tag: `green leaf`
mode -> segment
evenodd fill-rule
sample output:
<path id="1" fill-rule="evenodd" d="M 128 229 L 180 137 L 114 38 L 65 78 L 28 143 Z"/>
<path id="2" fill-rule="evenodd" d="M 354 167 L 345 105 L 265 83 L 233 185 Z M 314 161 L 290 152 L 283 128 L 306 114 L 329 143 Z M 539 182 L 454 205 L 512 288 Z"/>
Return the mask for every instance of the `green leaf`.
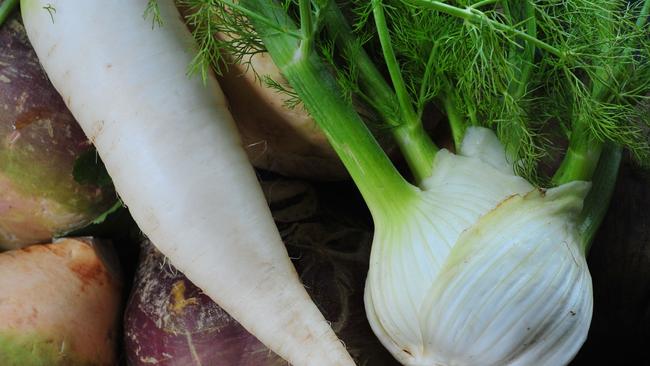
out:
<path id="1" fill-rule="evenodd" d="M 163 21 L 161 16 L 159 7 L 158 0 L 149 0 L 143 14 L 144 19 L 151 19 L 152 23 L 152 29 L 159 25 L 159 27 L 163 25 Z"/>
<path id="2" fill-rule="evenodd" d="M 125 233 L 129 232 L 130 228 L 135 226 L 128 211 L 123 204 L 121 200 L 118 199 L 111 207 L 98 216 L 89 224 L 81 228 L 75 230 L 57 234 L 57 237 L 68 237 L 91 236 L 107 238 L 117 237 L 126 235 Z"/>
<path id="3" fill-rule="evenodd" d="M 121 209 L 123 207 L 125 207 L 120 199 L 118 199 L 115 203 L 115 204 L 92 221 L 92 224 L 100 224 L 106 221 L 107 217 Z"/>

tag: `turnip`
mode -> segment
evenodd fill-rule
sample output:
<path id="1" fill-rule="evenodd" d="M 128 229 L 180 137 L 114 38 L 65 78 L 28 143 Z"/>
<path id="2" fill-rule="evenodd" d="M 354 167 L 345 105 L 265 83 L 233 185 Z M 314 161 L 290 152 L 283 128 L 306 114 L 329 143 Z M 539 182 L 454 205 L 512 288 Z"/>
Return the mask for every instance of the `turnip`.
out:
<path id="1" fill-rule="evenodd" d="M 354 203 L 360 202 L 345 189 L 322 188 L 318 194 L 311 186 L 298 181 L 282 180 L 273 177 L 263 182 L 263 187 L 272 208 L 272 212 L 303 283 L 359 365 L 395 365 L 394 361 L 371 332 L 363 307 L 363 283 L 367 269 L 368 251 L 371 238 L 370 231 L 363 226 L 364 214 L 350 214 L 346 207 L 355 205 L 340 205 L 344 199 Z M 125 350 L 129 365 L 214 365 L 231 366 L 288 365 L 285 361 L 265 347 L 181 274 L 148 242 L 144 242 L 135 283 L 125 314 Z M 334 200 L 323 197 L 327 192 L 340 196 Z"/>
<path id="2" fill-rule="evenodd" d="M 150 20 L 143 18 L 146 1 L 120 0 L 110 1 L 22 0 L 21 9 L 28 35 L 48 75 L 102 158 L 118 192 L 138 225 L 179 270 L 271 349 L 294 365 L 351 365 L 353 361 L 301 284 L 288 256 L 251 166 L 243 149 L 221 91 L 211 74 L 204 80 L 187 78 L 186 70 L 193 57 L 193 40 L 171 0 L 159 2 L 160 13 L 165 21 L 163 26 L 152 28 Z"/>
<path id="3" fill-rule="evenodd" d="M 51 240 L 53 236 L 86 225 L 117 199 L 109 186 L 101 187 L 95 184 L 82 184 L 74 180 L 73 169 L 76 160 L 91 147 L 89 142 L 66 107 L 63 101 L 47 79 L 27 38 L 25 31 L 16 14 L 0 27 L 0 250 Z"/>
<path id="4" fill-rule="evenodd" d="M 81 366 L 91 365 L 112 366 L 116 364 L 117 341 L 122 281 L 114 254 L 107 244 L 87 239 L 63 239 L 53 244 L 29 246 L 0 254 L 0 364 L 4 366 Z"/>
<path id="5" fill-rule="evenodd" d="M 141 253 L 142 257 L 136 277 L 133 292 L 125 313 L 125 351 L 129 366 L 143 366 L 151 364 L 168 366 L 215 365 L 231 366 L 288 365 L 285 361 L 267 348 L 196 287 L 149 243 L 145 243 Z M 299 249 L 305 242 L 289 248 L 290 252 L 296 253 L 295 262 L 304 284 L 336 331 L 357 363 L 361 365 L 396 365 L 395 361 L 383 348 L 370 329 L 363 308 L 363 281 L 367 267 L 364 246 L 369 244 L 370 235 L 349 229 L 339 233 L 333 244 L 338 244 L 339 248 L 328 248 L 321 243 Z M 306 236 L 302 239 L 326 238 L 332 228 L 305 223 L 295 228 L 297 235 L 312 235 L 316 238 Z M 351 252 L 349 246 L 358 244 L 357 252 Z M 349 247 L 345 252 L 339 251 L 342 246 Z"/>

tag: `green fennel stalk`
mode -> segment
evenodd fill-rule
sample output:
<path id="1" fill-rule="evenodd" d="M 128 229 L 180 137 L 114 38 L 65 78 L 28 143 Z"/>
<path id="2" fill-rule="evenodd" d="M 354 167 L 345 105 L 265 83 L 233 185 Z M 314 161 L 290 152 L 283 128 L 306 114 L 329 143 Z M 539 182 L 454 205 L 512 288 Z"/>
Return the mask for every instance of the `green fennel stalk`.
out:
<path id="1" fill-rule="evenodd" d="M 273 32 L 272 28 L 266 28 L 262 22 L 258 23 L 253 21 L 267 49 L 271 54 L 275 63 L 292 85 L 309 111 L 319 123 L 368 203 L 372 212 L 391 211 L 400 202 L 407 202 L 412 190 L 399 174 L 363 123 L 353 106 L 347 102 L 338 89 L 336 82 L 328 73 L 326 67 L 313 52 L 306 54 L 302 46 L 304 40 L 299 41 L 285 34 Z M 275 19 L 280 27 L 290 30 L 297 28 L 281 7 L 244 0 L 241 4 L 269 19 Z M 307 6 L 304 1 L 300 5 Z"/>
<path id="2" fill-rule="evenodd" d="M 363 98 L 377 111 L 386 125 L 390 128 L 397 143 L 414 175 L 417 183 L 431 174 L 432 163 L 437 148 L 426 133 L 421 123 L 423 104 L 415 111 L 401 76 L 401 72 L 394 56 L 385 24 L 382 27 L 385 51 L 384 56 L 390 66 L 394 90 L 390 87 L 358 41 L 353 35 L 352 30 L 338 7 L 330 6 L 325 15 L 324 20 L 329 33 L 342 49 L 348 60 L 352 59 L 359 74 L 360 92 L 364 94 Z"/>

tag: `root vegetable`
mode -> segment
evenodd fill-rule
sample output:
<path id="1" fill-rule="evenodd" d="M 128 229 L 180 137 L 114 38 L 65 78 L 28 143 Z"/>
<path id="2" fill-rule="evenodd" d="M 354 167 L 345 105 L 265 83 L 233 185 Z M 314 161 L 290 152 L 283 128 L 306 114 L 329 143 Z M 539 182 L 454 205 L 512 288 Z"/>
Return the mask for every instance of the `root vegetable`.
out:
<path id="1" fill-rule="evenodd" d="M 0 249 L 8 249 L 50 240 L 54 236 L 86 225 L 116 200 L 111 188 L 80 184 L 73 178 L 73 167 L 76 160 L 90 145 L 86 137 L 45 75 L 27 38 L 24 28 L 16 15 L 8 20 L 0 29 Z"/>
<path id="2" fill-rule="evenodd" d="M 52 244 L 31 246 L 0 254 L 0 364 L 4 366 L 84 366 L 88 365 L 111 366 L 116 364 L 117 330 L 121 300 L 121 278 L 112 252 L 107 245 L 91 239 L 64 239 Z"/>
<path id="3" fill-rule="evenodd" d="M 322 132 L 303 107 L 299 105 L 291 109 L 284 105 L 288 97 L 264 85 L 259 77 L 268 77 L 277 82 L 283 82 L 283 78 L 268 54 L 263 53 L 252 56 L 251 61 L 252 67 L 258 72 L 257 77 L 251 68 L 237 64 L 230 66 L 228 71 L 218 79 L 227 97 L 234 118 L 241 133 L 244 146 L 252 163 L 257 167 L 293 177 L 330 180 L 343 179 L 348 176 L 343 166 Z M 257 107 L 251 109 L 252 104 Z"/>

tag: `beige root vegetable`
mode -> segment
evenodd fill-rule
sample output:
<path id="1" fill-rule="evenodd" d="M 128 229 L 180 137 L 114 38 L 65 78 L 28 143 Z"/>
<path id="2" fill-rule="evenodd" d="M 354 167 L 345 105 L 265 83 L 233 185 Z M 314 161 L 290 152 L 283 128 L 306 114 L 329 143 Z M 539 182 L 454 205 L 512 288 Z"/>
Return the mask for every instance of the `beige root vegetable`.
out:
<path id="1" fill-rule="evenodd" d="M 43 365 L 52 366 L 102 365 L 111 366 L 116 364 L 116 339 L 120 305 L 121 279 L 113 253 L 103 244 L 87 238 L 83 239 L 64 239 L 52 244 L 32 246 L 0 254 L 0 366 L 22 366 Z"/>
<path id="2" fill-rule="evenodd" d="M 329 180 L 347 178 L 347 173 L 322 131 L 301 105 L 291 108 L 286 105 L 288 96 L 266 86 L 261 78 L 269 78 L 289 88 L 277 67 L 267 53 L 259 53 L 251 57 L 250 67 L 239 64 L 232 65 L 219 79 L 220 84 L 229 101 L 230 109 L 236 122 L 249 158 L 255 166 L 289 176 Z"/>

